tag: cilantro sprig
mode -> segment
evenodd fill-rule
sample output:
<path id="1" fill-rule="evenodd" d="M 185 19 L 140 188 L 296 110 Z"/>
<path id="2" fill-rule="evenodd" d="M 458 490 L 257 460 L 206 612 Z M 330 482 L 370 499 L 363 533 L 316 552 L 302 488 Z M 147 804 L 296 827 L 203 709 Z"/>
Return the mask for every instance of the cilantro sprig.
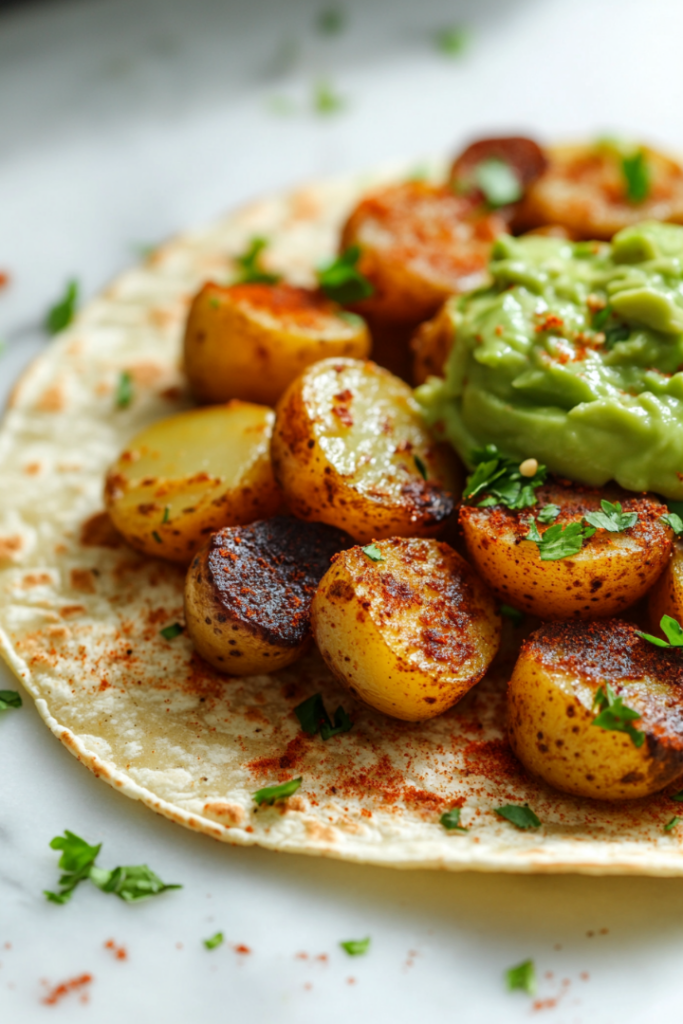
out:
<path id="1" fill-rule="evenodd" d="M 547 473 L 546 467 L 539 464 L 534 475 L 530 477 L 524 476 L 520 470 L 520 463 L 501 454 L 496 445 L 489 444 L 472 452 L 470 458 L 476 468 L 466 481 L 463 500 L 468 503 L 474 503 L 475 498 L 482 497 L 476 507 L 489 507 L 497 504 L 501 504 L 513 510 L 530 507 L 538 503 L 534 491 L 544 483 Z"/>
<path id="2" fill-rule="evenodd" d="M 482 161 L 476 166 L 473 177 L 474 183 L 481 192 L 490 208 L 495 209 L 516 202 L 522 198 L 523 190 L 520 180 L 508 162 L 498 158 L 489 158 Z"/>
<path id="3" fill-rule="evenodd" d="M 22 698 L 18 692 L 9 690 L 0 690 L 0 712 L 1 712 L 11 709 L 17 709 L 22 707 Z"/>
<path id="4" fill-rule="evenodd" d="M 584 542 L 596 533 L 596 529 L 580 521 L 570 523 L 564 527 L 560 524 L 553 524 L 541 535 L 535 522 L 532 518 L 529 523 L 529 532 L 524 538 L 537 544 L 541 560 L 557 560 L 577 554 L 582 548 Z"/>
<path id="5" fill-rule="evenodd" d="M 542 822 L 527 803 L 522 806 L 509 804 L 494 809 L 495 813 L 501 817 L 507 820 L 518 828 L 523 830 L 541 827 Z"/>
<path id="6" fill-rule="evenodd" d="M 294 710 L 304 732 L 310 735 L 315 735 L 319 732 L 324 742 L 341 733 L 347 732 L 352 728 L 353 723 L 348 714 L 342 706 L 337 707 L 333 722 L 325 708 L 321 693 L 317 693 L 300 703 Z"/>
<path id="7" fill-rule="evenodd" d="M 268 246 L 268 240 L 263 237 L 257 236 L 252 238 L 245 252 L 234 257 L 235 262 L 239 268 L 237 276 L 234 282 L 240 284 L 251 283 L 277 284 L 281 279 L 280 275 L 264 270 L 261 260 L 261 255 Z"/>
<path id="8" fill-rule="evenodd" d="M 559 506 L 549 503 L 540 509 L 537 515 L 537 521 L 543 524 L 551 524 L 556 520 L 560 512 Z"/>
<path id="9" fill-rule="evenodd" d="M 510 991 L 517 990 L 521 990 L 530 995 L 534 995 L 537 990 L 537 984 L 535 968 L 533 960 L 529 959 L 509 969 L 505 972 L 507 986 Z"/>
<path id="10" fill-rule="evenodd" d="M 441 825 L 448 831 L 455 831 L 463 833 L 467 833 L 469 829 L 461 825 L 460 821 L 461 817 L 461 808 L 457 807 L 442 814 L 439 820 Z"/>
<path id="11" fill-rule="evenodd" d="M 621 163 L 621 168 L 626 197 L 630 203 L 639 204 L 645 201 L 649 196 L 651 184 L 649 168 L 646 155 L 642 149 L 634 153 L 623 157 Z"/>
<path id="12" fill-rule="evenodd" d="M 638 520 L 638 514 L 634 512 L 624 513 L 620 502 L 612 503 L 602 498 L 601 503 L 602 512 L 588 512 L 584 517 L 585 521 L 597 528 L 602 528 L 611 532 L 622 532 L 634 526 Z"/>
<path id="13" fill-rule="evenodd" d="M 660 621 L 660 628 L 665 635 L 667 639 L 665 640 L 651 634 L 635 630 L 636 634 L 643 639 L 656 646 L 664 648 L 679 648 L 683 647 L 683 629 L 677 620 L 670 616 L 665 614 Z"/>
<path id="14" fill-rule="evenodd" d="M 373 562 L 380 562 L 384 560 L 381 550 L 374 542 L 362 548 L 363 553 Z"/>
<path id="15" fill-rule="evenodd" d="M 349 940 L 340 942 L 340 946 L 348 955 L 353 956 L 365 955 L 369 951 L 371 940 L 369 936 L 361 940 Z"/>
<path id="16" fill-rule="evenodd" d="M 660 520 L 671 528 L 676 536 L 680 535 L 683 531 L 683 520 L 676 512 L 669 512 L 661 517 Z"/>
<path id="17" fill-rule="evenodd" d="M 516 608 L 508 604 L 502 603 L 499 609 L 501 615 L 511 620 L 512 623 L 515 628 L 519 627 L 523 622 L 525 617 L 523 612 Z"/>
<path id="18" fill-rule="evenodd" d="M 605 730 L 623 732 L 629 735 L 634 745 L 638 748 L 642 746 L 645 740 L 645 733 L 634 728 L 631 723 L 641 718 L 640 713 L 624 705 L 622 698 L 617 696 L 610 685 L 606 684 L 604 688 L 600 686 L 596 693 L 593 704 L 593 710 L 598 709 L 599 713 L 593 720 L 591 724 Z"/>
<path id="19" fill-rule="evenodd" d="M 77 280 L 70 280 L 67 285 L 64 295 L 48 311 L 45 321 L 45 327 L 50 334 L 54 335 L 65 329 L 72 321 L 75 315 L 78 300 L 79 286 Z"/>
<path id="20" fill-rule="evenodd" d="M 204 940 L 203 939 L 203 944 L 207 950 L 212 950 L 223 944 L 224 940 L 224 936 L 223 932 L 219 931 L 212 936 Z"/>
<path id="21" fill-rule="evenodd" d="M 673 816 L 669 822 L 663 827 L 663 831 L 666 832 L 672 831 L 683 819 L 679 816 Z"/>
<path id="22" fill-rule="evenodd" d="M 182 624 L 176 622 L 160 630 L 160 634 L 165 640 L 170 641 L 179 635 L 183 633 L 184 628 Z"/>
<path id="23" fill-rule="evenodd" d="M 258 806 L 264 805 L 271 806 L 277 802 L 283 801 L 294 794 L 300 787 L 303 780 L 301 776 L 281 784 L 261 788 L 252 794 L 252 798 Z"/>
<path id="24" fill-rule="evenodd" d="M 359 245 L 351 245 L 338 257 L 321 266 L 317 273 L 317 278 L 320 289 L 330 299 L 342 305 L 352 304 L 369 297 L 374 293 L 374 287 L 358 268 L 361 252 Z"/>
<path id="25" fill-rule="evenodd" d="M 129 371 L 124 370 L 120 373 L 117 384 L 115 395 L 115 403 L 117 408 L 123 409 L 129 407 L 134 397 L 134 390 L 133 379 Z"/>

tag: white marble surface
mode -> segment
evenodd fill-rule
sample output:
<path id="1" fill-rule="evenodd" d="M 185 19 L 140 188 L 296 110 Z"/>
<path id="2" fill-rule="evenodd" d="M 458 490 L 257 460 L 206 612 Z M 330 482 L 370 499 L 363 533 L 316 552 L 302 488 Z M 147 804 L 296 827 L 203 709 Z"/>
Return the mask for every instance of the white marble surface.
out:
<path id="1" fill-rule="evenodd" d="M 481 131 L 528 129 L 547 137 L 621 129 L 683 149 L 681 126 L 683 7 L 675 0 L 348 0 L 349 30 L 328 39 L 311 28 L 322 3 L 287 0 L 171 0 L 104 0 L 20 8 L 0 14 L 0 268 L 12 273 L 12 286 L 0 293 L 0 334 L 9 344 L 0 364 L 3 397 L 20 369 L 46 342 L 38 327 L 45 308 L 73 274 L 89 295 L 135 258 L 135 245 L 153 242 L 257 193 L 323 173 L 355 168 L 394 156 L 439 151 Z M 11 1024 L 56 1019 L 108 1022 L 219 1020 L 301 1022 L 349 1020 L 515 1022 L 535 1015 L 528 996 L 503 990 L 502 970 L 531 955 L 540 971 L 541 1016 L 556 1022 L 633 1022 L 680 1014 L 680 963 L 683 952 L 683 880 L 518 877 L 401 873 L 226 847 L 182 830 L 116 794 L 88 774 L 48 732 L 27 700 L 22 710 L 0 717 L 0 1020 Z M 65 908 L 46 904 L 40 891 L 56 883 L 56 857 L 47 842 L 66 827 L 103 844 L 103 864 L 148 862 L 167 880 L 182 882 L 185 888 L 135 907 L 83 887 Z M 349 101 L 344 113 L 324 119 L 309 112 L 311 82 L 326 75 Z M 457 22 L 470 27 L 471 49 L 456 62 L 437 54 L 431 40 L 434 30 Z M 54 1007 L 41 1004 L 44 987 L 87 972 L 93 975 L 87 1004 L 73 994 Z M 339 949 L 338 940 L 372 935 L 372 950 L 365 958 L 350 959 Z M 289 96 L 299 112 L 279 117 L 268 108 L 273 96 Z M 209 954 L 200 940 L 222 928 L 227 944 Z M 128 959 L 119 961 L 103 945 L 110 938 L 127 947 Z M 15 684 L 0 671 L 0 688 Z"/>

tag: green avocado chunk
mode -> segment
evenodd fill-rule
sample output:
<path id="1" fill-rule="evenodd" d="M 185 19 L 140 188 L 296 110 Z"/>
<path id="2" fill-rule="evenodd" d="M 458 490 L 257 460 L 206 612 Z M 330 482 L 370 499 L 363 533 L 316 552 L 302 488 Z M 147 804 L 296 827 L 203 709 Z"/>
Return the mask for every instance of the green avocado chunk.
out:
<path id="1" fill-rule="evenodd" d="M 552 472 L 595 487 L 612 480 L 632 491 L 653 490 L 669 498 L 683 501 L 683 227 L 647 221 L 617 233 L 611 243 L 567 241 L 546 236 L 500 237 L 494 245 L 489 267 L 492 285 L 449 300 L 447 308 L 453 327 L 454 341 L 443 380 L 432 378 L 415 391 L 427 420 L 440 437 L 449 440 L 469 466 L 471 451 L 491 442 L 511 458 L 535 458 Z"/>

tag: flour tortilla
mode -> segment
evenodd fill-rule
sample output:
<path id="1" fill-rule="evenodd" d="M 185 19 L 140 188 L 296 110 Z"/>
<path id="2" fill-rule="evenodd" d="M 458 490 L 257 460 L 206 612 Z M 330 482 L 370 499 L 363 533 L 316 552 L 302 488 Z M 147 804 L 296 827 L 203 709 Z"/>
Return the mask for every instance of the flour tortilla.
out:
<path id="1" fill-rule="evenodd" d="M 208 228 L 182 236 L 158 249 L 143 266 L 127 272 L 90 304 L 33 365 L 16 388 L 0 434 L 0 652 L 26 687 L 48 727 L 84 765 L 113 787 L 180 824 L 225 842 L 397 867 L 609 874 L 683 875 L 683 856 L 677 836 L 661 832 L 672 813 L 668 798 L 656 797 L 621 807 L 565 797 L 529 778 L 509 751 L 504 731 L 504 689 L 515 653 L 510 623 L 506 650 L 485 679 L 449 713 L 424 725 L 395 722 L 361 705 L 335 683 L 316 654 L 276 677 L 224 678 L 196 657 L 186 635 L 166 642 L 159 630 L 183 618 L 181 569 L 134 553 L 115 535 L 102 512 L 102 484 L 106 468 L 140 428 L 190 406 L 179 364 L 184 317 L 193 293 L 208 279 L 227 280 L 232 260 L 255 234 L 269 237 L 271 264 L 296 283 L 311 283 L 315 265 L 335 252 L 340 223 L 364 189 L 399 175 L 394 171 L 326 182 L 258 202 Z M 330 713 L 342 703 L 354 721 L 353 730 L 324 742 L 303 733 L 292 710 L 302 699 L 320 690 Z M 256 809 L 251 794 L 260 787 L 302 776 L 301 790 L 282 807 Z M 492 810 L 507 803 L 529 804 L 544 823 L 535 831 L 519 831 Z M 128 410 L 115 408 L 115 386 L 123 369 L 134 378 L 135 398 Z M 447 833 L 438 821 L 444 810 L 460 805 L 467 833 Z"/>

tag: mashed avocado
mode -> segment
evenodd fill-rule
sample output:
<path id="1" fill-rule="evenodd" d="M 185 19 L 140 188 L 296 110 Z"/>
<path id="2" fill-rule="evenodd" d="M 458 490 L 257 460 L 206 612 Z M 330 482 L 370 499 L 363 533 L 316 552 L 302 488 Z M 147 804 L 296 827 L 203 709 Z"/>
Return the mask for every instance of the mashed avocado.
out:
<path id="1" fill-rule="evenodd" d="M 683 227 L 649 221 L 619 232 L 611 243 L 585 242 L 573 243 L 545 236 L 501 237 L 494 245 L 490 266 L 492 286 L 448 301 L 455 339 L 443 380 L 431 379 L 416 392 L 429 422 L 453 445 L 468 464 L 473 449 L 492 442 L 511 458 L 535 457 L 555 473 L 589 485 L 601 485 L 612 479 L 632 491 L 653 490 L 670 498 L 683 500 Z"/>

